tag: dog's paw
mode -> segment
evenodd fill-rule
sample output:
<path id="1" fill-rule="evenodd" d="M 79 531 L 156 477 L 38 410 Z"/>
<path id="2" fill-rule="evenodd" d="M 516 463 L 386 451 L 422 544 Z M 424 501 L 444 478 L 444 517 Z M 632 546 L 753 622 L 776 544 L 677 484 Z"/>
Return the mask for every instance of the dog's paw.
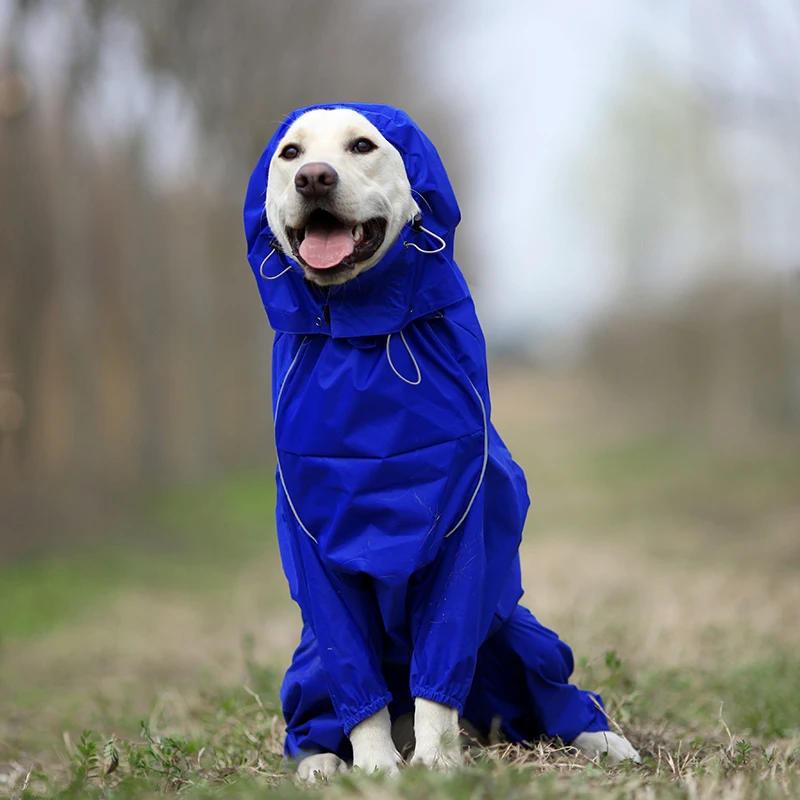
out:
<path id="1" fill-rule="evenodd" d="M 364 754 L 358 761 L 354 761 L 354 768 L 367 774 L 371 774 L 377 771 L 389 776 L 394 776 L 399 774 L 403 760 L 399 753 L 393 748 L 390 752 L 384 749 L 378 750 Z"/>
<path id="2" fill-rule="evenodd" d="M 303 783 L 312 784 L 328 779 L 336 775 L 348 772 L 347 764 L 333 753 L 320 753 L 303 758 L 296 768 L 296 778 Z"/>
<path id="3" fill-rule="evenodd" d="M 379 771 L 391 776 L 398 774 L 403 761 L 392 740 L 390 719 L 388 709 L 384 708 L 355 727 L 350 731 L 350 738 L 353 749 L 353 764 L 354 768 L 368 774 Z"/>
<path id="4" fill-rule="evenodd" d="M 464 763 L 459 724 L 457 711 L 441 704 L 421 698 L 416 698 L 414 724 L 415 746 L 414 754 L 410 762 L 411 766 L 420 766 L 443 771 L 454 769 Z"/>
<path id="5" fill-rule="evenodd" d="M 456 737 L 457 745 L 453 746 L 443 743 L 439 745 L 417 746 L 410 762 L 411 767 L 420 766 L 440 771 L 447 771 L 455 769 L 464 764 L 464 758 L 459 739 Z"/>
<path id="6" fill-rule="evenodd" d="M 637 763 L 641 761 L 638 751 L 622 736 L 610 731 L 601 731 L 597 732 L 583 732 L 570 744 L 591 760 L 607 753 L 609 765 L 615 765 L 629 759 Z"/>

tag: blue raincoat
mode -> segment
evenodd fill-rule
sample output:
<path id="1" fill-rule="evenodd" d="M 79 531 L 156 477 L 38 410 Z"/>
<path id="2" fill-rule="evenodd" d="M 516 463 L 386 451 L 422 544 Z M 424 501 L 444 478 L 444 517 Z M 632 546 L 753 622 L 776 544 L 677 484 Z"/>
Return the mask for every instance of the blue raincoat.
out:
<path id="1" fill-rule="evenodd" d="M 453 258 L 454 233 L 461 215 L 447 175 L 434 145 L 404 112 L 383 105 L 346 105 L 367 117 L 400 152 L 427 228 L 446 242 L 440 253 L 421 253 L 406 242 L 432 252 L 439 244 L 426 233 L 407 226 L 379 264 L 344 285 L 322 290 L 307 283 L 299 266 L 275 248 L 264 209 L 269 162 L 290 125 L 309 108 L 292 112 L 276 131 L 252 174 L 243 211 L 249 258 L 275 338 L 273 350 L 273 408 L 277 454 L 277 530 L 282 563 L 303 620 L 302 639 L 280 690 L 287 727 L 285 750 L 289 758 L 325 751 L 350 759 L 349 730 L 388 704 L 392 719 L 412 709 L 415 696 L 452 706 L 485 733 L 498 717 L 504 734 L 513 741 L 531 740 L 543 734 L 570 741 L 583 731 L 608 729 L 599 698 L 567 683 L 573 667 L 571 649 L 518 604 L 522 592 L 518 548 L 529 503 L 524 476 L 492 425 L 484 339 L 467 285 Z"/>

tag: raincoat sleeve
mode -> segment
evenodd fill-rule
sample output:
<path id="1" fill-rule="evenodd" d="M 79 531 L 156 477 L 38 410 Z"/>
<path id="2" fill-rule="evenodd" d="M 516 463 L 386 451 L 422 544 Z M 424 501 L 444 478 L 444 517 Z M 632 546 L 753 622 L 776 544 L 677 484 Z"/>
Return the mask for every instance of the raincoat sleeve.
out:
<path id="1" fill-rule="evenodd" d="M 480 522 L 484 497 L 481 489 L 467 520 L 446 541 L 439 557 L 419 585 L 420 591 L 412 595 L 412 639 L 414 648 L 411 661 L 410 686 L 412 696 L 428 699 L 458 710 L 461 716 L 472 683 L 478 651 L 494 609 L 486 609 L 485 600 L 493 601 L 486 594 L 486 552 Z"/>
<path id="2" fill-rule="evenodd" d="M 372 589 L 368 581 L 359 575 L 347 576 L 337 575 L 322 560 L 316 543 L 300 530 L 292 516 L 285 494 L 278 486 L 279 529 L 286 535 L 281 547 L 290 551 L 294 590 L 305 621 L 315 636 L 328 690 L 337 716 L 346 735 L 358 724 L 389 704 L 392 699 L 381 670 L 382 625 Z"/>

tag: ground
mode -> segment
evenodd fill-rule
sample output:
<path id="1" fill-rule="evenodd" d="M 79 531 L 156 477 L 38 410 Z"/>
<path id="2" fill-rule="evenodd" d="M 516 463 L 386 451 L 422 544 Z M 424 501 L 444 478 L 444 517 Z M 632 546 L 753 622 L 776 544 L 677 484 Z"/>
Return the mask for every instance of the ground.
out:
<path id="1" fill-rule="evenodd" d="M 712 443 L 699 436 L 653 434 L 605 413 L 586 386 L 570 380 L 497 372 L 493 380 L 495 422 L 528 475 L 532 505 L 522 553 L 527 605 L 571 644 L 576 654 L 576 682 L 603 693 L 614 718 L 644 755 L 644 765 L 607 769 L 549 741 L 527 751 L 500 743 L 472 755 L 472 765 L 451 777 L 408 770 L 395 782 L 361 776 L 338 779 L 323 790 L 335 797 L 530 798 L 791 798 L 800 796 L 800 454 L 797 442 Z M 299 796 L 282 762 L 277 686 L 299 635 L 299 622 L 280 573 L 272 520 L 272 477 L 267 471 L 152 495 L 125 522 L 125 531 L 142 530 L 134 545 L 113 530 L 79 539 L 67 552 L 0 567 L 0 797 L 156 797 L 177 792 L 188 797 Z"/>

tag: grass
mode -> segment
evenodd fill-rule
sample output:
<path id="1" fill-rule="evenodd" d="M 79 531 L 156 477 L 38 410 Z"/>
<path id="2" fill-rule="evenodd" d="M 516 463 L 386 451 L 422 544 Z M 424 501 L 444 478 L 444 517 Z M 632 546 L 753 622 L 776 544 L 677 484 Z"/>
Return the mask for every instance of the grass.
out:
<path id="1" fill-rule="evenodd" d="M 495 420 L 527 471 L 533 503 L 522 557 L 529 607 L 573 646 L 577 657 L 576 682 L 601 692 L 613 717 L 641 750 L 645 763 L 614 768 L 588 762 L 557 742 L 543 742 L 530 749 L 500 744 L 471 754 L 469 766 L 450 776 L 407 770 L 394 782 L 366 776 L 344 776 L 321 790 L 336 798 L 677 798 L 792 798 L 800 796 L 800 535 L 800 456 L 786 449 L 725 450 L 678 438 L 599 430 L 579 403 L 548 402 L 520 409 L 520 398 L 538 396 L 538 385 L 502 378 L 495 388 Z M 90 537 L 106 544 L 81 547 L 58 558 L 0 567 L 0 796 L 61 798 L 298 797 L 321 791 L 296 788 L 282 761 L 282 727 L 277 690 L 299 632 L 298 614 L 287 598 L 272 529 L 272 475 L 264 473 L 232 478 L 212 485 L 172 490 L 146 499 L 125 528 L 142 533 L 123 548 L 121 536 Z"/>
<path id="2" fill-rule="evenodd" d="M 135 528 L 137 535 L 120 548 L 120 536 L 91 537 L 91 543 L 75 547 L 67 554 L 15 564 L 3 573 L 0 588 L 0 646 L 6 638 L 22 638 L 44 633 L 56 626 L 67 623 L 125 588 L 156 588 L 167 585 L 180 590 L 202 585 L 206 588 L 226 587 L 243 562 L 254 554 L 263 552 L 265 535 L 273 529 L 274 485 L 271 473 L 258 473 L 228 479 L 217 484 L 159 492 L 145 499 L 134 520 L 125 520 L 125 526 Z M 231 534 L 219 544 L 227 529 Z"/>

